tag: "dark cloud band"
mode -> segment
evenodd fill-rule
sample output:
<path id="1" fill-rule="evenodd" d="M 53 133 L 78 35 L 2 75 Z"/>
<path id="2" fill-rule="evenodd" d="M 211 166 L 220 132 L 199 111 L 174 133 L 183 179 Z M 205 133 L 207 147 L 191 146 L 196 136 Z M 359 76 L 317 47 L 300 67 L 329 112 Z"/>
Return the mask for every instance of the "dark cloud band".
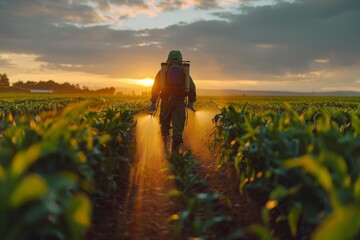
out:
<path id="1" fill-rule="evenodd" d="M 276 5 L 241 8 L 237 11 L 218 13 L 225 20 L 199 21 L 189 24 L 174 25 L 163 29 L 150 29 L 142 31 L 115 30 L 106 25 L 95 25 L 103 20 L 96 11 L 108 11 L 115 5 L 125 5 L 140 8 L 147 8 L 145 1 L 105 0 L 92 4 L 88 1 L 76 0 L 62 1 L 20 0 L 16 1 L 2 0 L 0 10 L 0 52 L 29 53 L 40 56 L 38 60 L 48 63 L 47 67 L 71 71 L 73 66 L 78 70 L 90 73 L 104 74 L 113 77 L 144 77 L 144 72 L 156 72 L 160 61 L 164 59 L 170 49 L 182 49 L 185 60 L 191 60 L 195 66 L 193 70 L 197 77 L 204 79 L 246 79 L 269 80 L 290 77 L 294 80 L 311 72 L 345 70 L 351 71 L 360 66 L 360 32 L 357 27 L 360 20 L 360 1 L 356 0 L 299 0 L 292 3 L 281 1 Z M 164 12 L 181 6 L 182 1 L 172 0 L 164 0 L 158 4 Z M 195 1 L 197 7 L 205 9 L 219 7 L 216 1 Z M 127 16 L 110 16 L 116 19 Z M 89 27 L 81 24 L 96 24 Z"/>

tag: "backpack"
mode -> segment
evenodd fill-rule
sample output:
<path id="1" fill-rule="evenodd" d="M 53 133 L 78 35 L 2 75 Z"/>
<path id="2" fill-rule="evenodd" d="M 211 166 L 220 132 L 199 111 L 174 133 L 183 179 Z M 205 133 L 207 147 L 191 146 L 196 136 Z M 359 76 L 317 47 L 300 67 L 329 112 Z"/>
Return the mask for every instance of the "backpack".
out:
<path id="1" fill-rule="evenodd" d="M 161 91 L 163 92 L 174 93 L 178 93 L 180 94 L 189 92 L 190 79 L 189 74 L 189 62 L 173 61 L 168 61 L 170 62 L 165 62 L 161 63 Z"/>

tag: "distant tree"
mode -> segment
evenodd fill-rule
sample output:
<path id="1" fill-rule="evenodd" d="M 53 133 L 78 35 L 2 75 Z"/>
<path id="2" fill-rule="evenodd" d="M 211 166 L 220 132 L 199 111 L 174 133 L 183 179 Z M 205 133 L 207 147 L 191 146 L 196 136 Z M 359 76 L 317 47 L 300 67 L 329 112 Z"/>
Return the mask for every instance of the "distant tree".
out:
<path id="1" fill-rule="evenodd" d="M 6 73 L 5 73 L 1 75 L 0 73 L 0 86 L 3 87 L 9 87 L 10 83 L 9 85 L 9 78 L 8 78 Z"/>
<path id="2" fill-rule="evenodd" d="M 96 90 L 95 91 L 96 94 L 101 94 L 110 95 L 114 95 L 116 90 L 114 87 L 110 87 L 108 88 L 104 88 Z"/>
<path id="3" fill-rule="evenodd" d="M 110 87 L 108 91 L 109 94 L 114 95 L 116 90 L 114 87 Z"/>
<path id="4" fill-rule="evenodd" d="M 25 85 L 26 84 L 22 81 L 20 81 L 13 83 L 12 86 L 15 87 L 23 88 Z"/>
<path id="5" fill-rule="evenodd" d="M 71 84 L 67 82 L 60 84 L 52 80 L 47 80 L 49 81 L 42 81 L 38 82 L 30 81 L 25 82 L 21 81 L 16 82 L 12 84 L 14 88 L 25 90 L 35 89 L 48 90 L 53 90 L 54 92 L 61 93 L 82 93 L 99 94 L 114 95 L 116 90 L 114 87 L 104 88 L 96 90 L 91 90 L 87 87 L 86 86 L 80 87 L 80 85 L 78 84 Z"/>
<path id="6" fill-rule="evenodd" d="M 150 91 L 142 91 L 141 95 L 144 96 L 150 96 Z"/>

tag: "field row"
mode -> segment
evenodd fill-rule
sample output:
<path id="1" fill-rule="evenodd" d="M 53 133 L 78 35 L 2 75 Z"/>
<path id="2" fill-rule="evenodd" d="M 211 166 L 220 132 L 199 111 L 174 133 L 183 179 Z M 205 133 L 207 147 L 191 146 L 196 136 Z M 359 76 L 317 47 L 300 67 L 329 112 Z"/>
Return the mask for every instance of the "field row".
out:
<path id="1" fill-rule="evenodd" d="M 218 154 L 218 162 L 220 166 L 225 167 L 232 164 L 237 170 L 239 182 L 239 188 L 242 193 L 248 189 L 254 189 L 267 195 L 268 199 L 262 211 L 263 225 L 257 227 L 265 239 L 273 239 L 273 230 L 278 226 L 284 226 L 280 235 L 285 235 L 287 239 L 355 239 L 359 234 L 360 174 L 360 116 L 350 111 L 330 111 L 326 109 L 315 113 L 311 108 L 300 115 L 287 104 L 282 106 L 286 109 L 281 113 L 276 113 L 272 111 L 257 113 L 248 104 L 234 106 L 229 106 L 223 109 L 214 119 L 216 126 L 213 135 L 212 147 L 214 152 Z"/>
<path id="2" fill-rule="evenodd" d="M 351 239 L 359 236 L 360 171 L 360 101 L 356 98 L 278 98 L 250 97 L 232 98 L 200 97 L 195 106 L 199 111 L 212 109 L 220 113 L 214 117 L 214 129 L 210 139 L 211 149 L 218 160 L 219 167 L 234 166 L 237 172 L 240 192 L 244 193 L 250 188 L 266 195 L 268 199 L 262 210 L 263 224 L 254 226 L 238 233 L 250 232 L 266 239 L 280 238 L 291 239 L 303 238 L 326 239 Z M 9 240 L 34 238 L 83 239 L 87 230 L 91 226 L 94 197 L 112 196 L 124 172 L 128 172 L 135 148 L 133 132 L 136 113 L 148 111 L 148 99 L 144 97 L 111 97 L 105 98 L 83 97 L 43 97 L 23 96 L 19 97 L 1 96 L 0 101 L 0 216 L 0 238 Z M 207 236 L 207 230 L 211 225 L 229 220 L 228 216 L 214 216 L 210 210 L 209 219 L 203 214 L 197 219 L 198 211 L 205 212 L 204 204 L 218 199 L 220 195 L 198 194 L 188 190 L 200 180 L 193 174 L 196 163 L 188 156 L 170 159 L 173 175 L 182 181 L 178 190 L 171 193 L 183 198 L 185 210 L 173 216 L 180 232 L 187 231 L 188 236 L 198 237 Z M 276 225 L 287 226 L 280 234 L 276 229 Z"/>
<path id="3" fill-rule="evenodd" d="M 67 107 L 58 115 L 49 117 L 47 113 L 35 116 L 27 115 L 15 119 L 5 118 L 2 123 L 4 128 L 0 142 L 0 196 L 1 200 L 0 209 L 0 238 L 8 240 L 29 239 L 83 239 L 87 229 L 91 226 L 93 203 L 92 196 L 111 196 L 116 188 L 117 181 L 122 171 L 129 167 L 129 160 L 134 150 L 133 137 L 131 131 L 135 124 L 133 112 L 110 106 L 104 106 L 100 109 L 97 103 L 95 110 L 92 102 L 82 102 Z"/>

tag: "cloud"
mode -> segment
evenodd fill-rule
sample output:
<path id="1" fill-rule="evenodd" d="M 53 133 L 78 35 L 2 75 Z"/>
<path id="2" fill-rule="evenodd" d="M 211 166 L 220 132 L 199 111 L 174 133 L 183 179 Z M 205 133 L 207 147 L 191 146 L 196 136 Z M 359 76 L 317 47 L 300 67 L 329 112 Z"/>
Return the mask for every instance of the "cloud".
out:
<path id="1" fill-rule="evenodd" d="M 324 59 L 315 59 L 314 62 L 324 64 L 330 62 L 330 59 L 328 58 Z"/>
<path id="2" fill-rule="evenodd" d="M 16 21 L 16 18 L 23 20 L 27 19 L 33 21 L 39 20 L 39 18 L 47 19 L 47 23 L 56 23 L 65 21 L 74 22 L 97 22 L 99 19 L 98 14 L 94 12 L 93 8 L 85 4 L 85 1 L 80 1 L 76 0 L 72 1 L 41 0 L 19 0 L 15 1 L 7 0 L 3 0 L 1 3 L 1 12 L 6 15 L 11 17 L 11 21 Z"/>
<path id="3" fill-rule="evenodd" d="M 219 80 L 241 79 L 259 81 L 272 81 L 308 79 L 315 81 L 326 78 L 350 82 L 359 71 L 360 61 L 360 32 L 357 27 L 360 20 L 360 0 L 298 0 L 294 2 L 278 1 L 277 5 L 257 6 L 244 6 L 239 4 L 237 9 L 232 9 L 231 13 L 219 6 L 219 1 L 179 1 L 175 0 L 149 1 L 102 0 L 98 1 L 71 0 L 67 1 L 46 0 L 20 0 L 16 1 L 4 0 L 0 2 L 0 51 L 33 54 L 38 56 L 36 60 L 47 63 L 42 68 L 47 68 L 107 75 L 114 78 L 144 78 L 151 74 L 155 75 L 161 61 L 165 59 L 170 49 L 181 49 L 185 59 L 192 61 L 192 72 L 198 79 Z M 199 21 L 189 24 L 173 25 L 163 29 L 131 30 L 117 30 L 110 28 L 110 22 L 131 16 L 126 12 L 121 13 L 121 7 L 146 11 L 168 11 L 183 7 L 185 3 L 204 9 L 215 9 L 224 20 Z M 150 9 L 156 1 L 158 9 Z"/>
<path id="4" fill-rule="evenodd" d="M 183 8 L 188 8 L 192 6 L 193 7 L 197 9 L 210 9 L 219 7 L 222 1 L 212 0 L 189 0 L 185 1 L 177 0 L 161 0 L 156 6 L 158 7 L 160 11 L 170 11 L 177 10 Z M 234 1 L 237 2 L 239 1 Z"/>
<path id="5" fill-rule="evenodd" d="M 357 24 L 360 20 L 360 2 L 355 0 L 339 1 L 298 1 L 294 3 L 280 3 L 273 6 L 256 7 L 246 8 L 246 14 L 229 14 L 227 22 L 200 22 L 184 27 L 180 33 L 184 35 L 192 35 L 190 44 L 203 46 L 198 50 L 217 57 L 219 64 L 223 65 L 224 75 L 237 76 L 245 76 L 255 78 L 268 78 L 289 73 L 302 73 L 314 70 L 313 59 L 331 59 L 326 68 L 340 68 L 350 66 L 359 66 L 360 44 L 360 33 L 357 29 Z M 181 31 L 174 28 L 175 33 Z M 326 66 L 316 66 L 321 69 Z M 263 47 L 258 46 L 268 46 L 267 48 Z"/>
<path id="6" fill-rule="evenodd" d="M 157 4 L 157 8 L 162 12 L 175 10 L 184 7 L 182 6 L 187 6 L 185 5 L 187 4 L 180 0 L 162 0 Z"/>
<path id="7" fill-rule="evenodd" d="M 1 70 L 2 70 L 1 68 L 12 67 L 13 65 L 9 59 L 5 59 L 1 57 L 1 54 L 0 57 L 0 72 L 2 72 Z"/>
<path id="8" fill-rule="evenodd" d="M 207 9 L 211 8 L 218 7 L 218 2 L 215 0 L 195 0 L 194 3 L 195 1 L 195 6 L 202 9 Z"/>

